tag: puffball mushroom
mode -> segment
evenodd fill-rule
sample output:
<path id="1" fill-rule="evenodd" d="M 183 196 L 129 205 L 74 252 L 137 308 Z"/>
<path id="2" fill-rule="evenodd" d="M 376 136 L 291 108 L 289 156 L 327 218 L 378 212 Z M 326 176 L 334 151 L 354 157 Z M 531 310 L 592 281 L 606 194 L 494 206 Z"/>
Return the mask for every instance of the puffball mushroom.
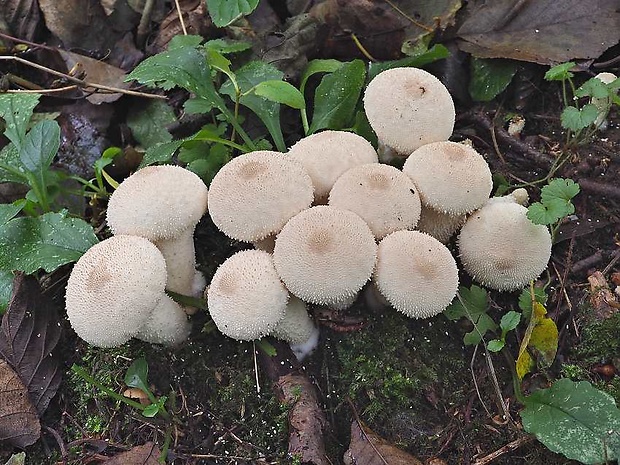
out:
<path id="1" fill-rule="evenodd" d="M 593 124 L 597 128 L 602 129 L 606 129 L 606 118 L 610 108 L 612 104 L 612 101 L 610 97 L 599 98 L 593 97 L 591 99 L 591 103 L 596 106 L 599 111 L 599 113 L 596 119 Z M 598 73 L 595 78 L 606 84 L 609 84 L 617 79 L 617 76 L 615 74 L 607 72 Z"/>
<path id="2" fill-rule="evenodd" d="M 393 231 L 404 229 L 413 229 L 416 225 L 420 216 L 421 205 L 419 196 L 416 187 L 409 177 L 399 170 L 389 165 L 374 163 L 357 166 L 350 169 L 338 178 L 330 192 L 328 205 L 351 211 L 357 214 L 367 223 L 374 235 L 379 240 Z"/>
<path id="3" fill-rule="evenodd" d="M 441 141 L 424 145 L 409 155 L 403 167 L 403 172 L 409 176 L 417 187 L 423 205 L 453 216 L 457 216 L 465 214 L 480 208 L 488 199 L 492 189 L 492 175 L 487 163 L 481 155 L 471 147 L 467 145 L 448 141 Z"/>
<path id="4" fill-rule="evenodd" d="M 312 319 L 309 315 L 305 303 L 294 296 L 290 296 L 286 309 L 284 317 L 280 321 L 270 335 L 294 345 L 302 344 L 308 341 L 315 331 L 316 327 Z"/>
<path id="5" fill-rule="evenodd" d="M 387 236 L 379 243 L 377 262 L 373 280 L 379 291 L 395 309 L 412 318 L 427 318 L 439 314 L 448 306 L 455 296 L 458 288 L 458 270 L 455 260 L 446 246 L 427 234 L 416 231 L 403 231 L 395 232 Z"/>
<path id="6" fill-rule="evenodd" d="M 251 340 L 263 337 L 271 332 L 285 315 L 289 295 L 276 272 L 271 254 L 260 250 L 245 250 L 234 254 L 218 267 L 207 290 L 207 297 L 209 312 L 215 324 L 222 333 L 237 340 Z"/>
<path id="7" fill-rule="evenodd" d="M 455 216 L 440 212 L 423 205 L 421 209 L 420 217 L 416 229 L 429 235 L 446 244 L 464 223 L 466 219 L 466 215 L 459 215 Z"/>
<path id="8" fill-rule="evenodd" d="M 227 236 L 240 241 L 255 242 L 277 233 L 291 217 L 310 206 L 313 200 L 313 186 L 309 175 L 299 163 L 282 153 L 269 151 L 255 151 L 237 157 L 221 168 L 212 180 L 209 197 L 209 211 L 214 224 Z"/>
<path id="9" fill-rule="evenodd" d="M 190 333 L 191 327 L 187 319 L 187 315 L 183 308 L 167 295 L 164 294 L 147 319 L 135 336 L 138 339 L 151 343 L 174 346 L 186 340 Z"/>
<path id="10" fill-rule="evenodd" d="M 195 251 L 193 237 L 195 227 L 207 210 L 208 190 L 203 181 L 194 173 L 179 166 L 161 165 L 142 168 L 124 180 L 110 196 L 107 212 L 107 222 L 115 235 L 131 235 L 143 237 L 153 242 L 164 255 L 168 272 L 167 289 L 180 294 L 192 295 L 192 286 L 197 272 L 195 268 Z"/>
<path id="11" fill-rule="evenodd" d="M 505 291 L 515 290 L 523 287 L 542 273 L 546 267 L 550 257 L 552 243 L 551 236 L 546 226 L 533 224 L 527 217 L 527 208 L 511 200 L 512 195 L 499 201 L 494 198 L 469 217 L 458 236 L 458 245 L 460 260 L 464 268 L 473 279 L 490 288 Z"/>
<path id="12" fill-rule="evenodd" d="M 69 320 L 76 333 L 88 343 L 100 347 L 113 347 L 121 345 L 139 333 L 159 303 L 166 298 L 164 290 L 167 276 L 165 259 L 157 247 L 146 239 L 137 236 L 119 235 L 105 240 L 91 247 L 76 263 L 69 278 L 66 293 L 66 309 Z M 177 305 L 176 312 L 183 312 Z"/>
<path id="13" fill-rule="evenodd" d="M 447 89 L 435 76 L 421 69 L 409 68 L 394 68 L 381 72 L 368 84 L 364 96 L 364 108 L 370 124 L 381 142 L 405 157 L 421 146 L 433 142 L 447 140 L 452 133 L 455 120 L 455 109 L 453 101 Z"/>
<path id="14" fill-rule="evenodd" d="M 332 187 L 338 178 L 349 169 L 359 165 L 378 162 L 378 156 L 371 144 L 364 138 L 356 134 L 343 131 L 333 131 L 327 130 L 303 138 L 291 147 L 288 153 L 291 157 L 301 163 L 310 176 L 314 187 L 315 203 L 325 203 Z"/>
<path id="15" fill-rule="evenodd" d="M 277 237 L 273 254 L 276 270 L 290 292 L 304 301 L 321 305 L 339 305 L 354 297 L 370 278 L 375 262 L 377 246 L 370 228 L 358 215 L 350 211 L 328 206 L 315 206 L 300 213 L 289 220 Z"/>

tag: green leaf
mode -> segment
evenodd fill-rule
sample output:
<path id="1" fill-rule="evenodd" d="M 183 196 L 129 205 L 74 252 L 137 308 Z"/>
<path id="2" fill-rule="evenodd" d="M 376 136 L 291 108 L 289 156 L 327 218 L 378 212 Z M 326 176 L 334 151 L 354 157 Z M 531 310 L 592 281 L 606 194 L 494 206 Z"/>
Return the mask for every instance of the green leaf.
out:
<path id="1" fill-rule="evenodd" d="M 521 314 L 514 311 L 510 311 L 504 315 L 501 319 L 500 323 L 500 327 L 503 333 L 505 333 L 514 329 L 517 327 L 521 319 Z"/>
<path id="2" fill-rule="evenodd" d="M 485 313 L 482 313 L 475 318 L 472 322 L 475 326 L 473 330 L 469 332 L 464 335 L 463 341 L 465 345 L 475 345 L 481 342 L 483 337 L 485 336 L 488 331 L 493 331 L 497 329 L 497 325 L 489 315 Z"/>
<path id="3" fill-rule="evenodd" d="M 24 168 L 36 175 L 39 180 L 44 181 L 44 176 L 58 150 L 60 143 L 60 127 L 56 121 L 43 120 L 38 123 L 27 133 L 25 137 L 19 153 L 20 160 Z"/>
<path id="4" fill-rule="evenodd" d="M 518 67 L 517 62 L 513 60 L 489 59 L 477 58 L 473 57 L 471 61 L 471 77 L 469 85 L 469 92 L 474 101 L 490 101 L 507 88 L 516 72 Z"/>
<path id="5" fill-rule="evenodd" d="M 229 25 L 243 16 L 250 14 L 258 6 L 259 0 L 206 0 L 207 8 L 215 26 L 221 28 Z"/>
<path id="6" fill-rule="evenodd" d="M 525 320 L 529 320 L 531 315 L 532 307 L 532 299 L 529 287 L 524 289 L 523 289 L 518 299 L 518 307 L 522 310 Z M 544 306 L 546 304 L 548 296 L 545 291 L 542 287 L 534 287 L 534 297 L 536 301 Z"/>
<path id="7" fill-rule="evenodd" d="M 405 58 L 399 60 L 370 63 L 368 71 L 368 80 L 372 80 L 379 73 L 386 70 L 398 67 L 421 67 L 433 62 L 450 57 L 450 51 L 443 45 L 437 44 L 429 49 L 425 50 L 418 54 Z"/>
<path id="8" fill-rule="evenodd" d="M 338 130 L 350 127 L 355 114 L 356 107 L 363 87 L 366 75 L 364 63 L 360 60 L 354 60 L 342 65 L 336 72 L 324 76 L 316 90 L 314 112 L 309 131 L 309 135 L 321 129 L 329 129 Z"/>
<path id="9" fill-rule="evenodd" d="M 575 92 L 575 96 L 580 97 L 609 98 L 612 91 L 608 86 L 600 80 L 594 77 L 583 83 Z"/>
<path id="10" fill-rule="evenodd" d="M 67 218 L 64 213 L 47 213 L 39 217 L 21 217 L 12 219 L 0 227 L 0 270 L 20 270 L 30 275 L 41 268 L 50 273 L 62 265 L 78 260 L 84 252 L 98 242 L 91 226 L 83 220 L 76 218 Z"/>
<path id="11" fill-rule="evenodd" d="M 343 62 L 333 59 L 315 59 L 310 61 L 304 70 L 301 77 L 300 86 L 300 91 L 303 93 L 308 80 L 312 75 L 319 73 L 330 73 L 335 71 L 343 65 Z"/>
<path id="12" fill-rule="evenodd" d="M 127 117 L 127 125 L 131 130 L 134 137 L 142 147 L 147 148 L 151 147 L 157 144 L 172 141 L 172 136 L 165 127 L 177 120 L 173 110 L 165 101 L 159 100 L 149 100 L 144 107 L 131 107 Z"/>
<path id="13" fill-rule="evenodd" d="M 351 131 L 361 136 L 371 143 L 375 149 L 378 145 L 378 139 L 376 134 L 370 125 L 364 110 L 360 108 L 357 112 L 355 116 L 355 121 Z"/>
<path id="14" fill-rule="evenodd" d="M 169 162 L 176 151 L 184 143 L 184 139 L 168 142 L 160 143 L 148 148 L 139 166 L 140 168 L 157 163 L 164 163 Z"/>
<path id="15" fill-rule="evenodd" d="M 208 49 L 217 51 L 222 54 L 228 54 L 240 52 L 248 50 L 252 47 L 251 43 L 239 40 L 236 40 L 221 38 L 208 41 L 203 46 Z"/>
<path id="16" fill-rule="evenodd" d="M 563 200 L 569 203 L 580 191 L 580 186 L 571 179 L 556 178 L 552 180 L 545 186 L 541 190 L 541 201 L 545 204 L 552 200 Z M 569 213 L 572 214 L 574 210 Z"/>
<path id="17" fill-rule="evenodd" d="M 573 106 L 568 106 L 561 112 L 561 123 L 564 128 L 577 132 L 582 130 L 592 124 L 596 119 L 599 113 L 598 108 L 592 104 L 587 104 L 579 109 Z"/>
<path id="18" fill-rule="evenodd" d="M 525 398 L 525 408 L 521 413 L 524 430 L 534 435 L 550 450 L 586 464 L 598 464 L 618 458 L 618 435 L 620 435 L 620 411 L 616 406 L 612 396 L 595 388 L 587 381 L 574 382 L 569 379 L 559 379 L 550 388 L 537 391 Z M 617 447 L 612 447 L 612 443 Z"/>
<path id="19" fill-rule="evenodd" d="M 487 349 L 492 352 L 498 352 L 505 346 L 505 342 L 503 340 L 495 339 L 490 341 L 489 341 L 487 345 Z"/>
<path id="20" fill-rule="evenodd" d="M 449 320 L 457 320 L 464 317 L 473 323 L 475 327 L 471 332 L 465 334 L 464 339 L 465 345 L 474 345 L 481 342 L 481 337 L 485 335 L 487 331 L 493 331 L 497 329 L 497 325 L 487 313 L 488 307 L 487 291 L 477 285 L 472 285 L 469 289 L 464 286 L 459 286 L 459 294 L 460 298 L 453 301 L 443 313 Z"/>
<path id="21" fill-rule="evenodd" d="M 541 202 L 534 203 L 528 207 L 527 217 L 536 224 L 550 225 L 569 215 L 574 213 L 575 209 L 571 201 L 580 191 L 579 185 L 570 179 L 556 178 L 541 189 Z"/>
<path id="22" fill-rule="evenodd" d="M 573 77 L 575 75 L 569 71 L 577 65 L 573 62 L 567 62 L 554 66 L 547 71 L 544 78 L 549 81 L 564 81 Z"/>
<path id="23" fill-rule="evenodd" d="M 187 114 L 202 114 L 209 113 L 213 108 L 213 103 L 206 99 L 199 97 L 195 97 L 187 100 L 184 104 L 184 109 Z"/>
<path id="24" fill-rule="evenodd" d="M 0 204 L 0 227 L 6 223 L 14 217 L 21 211 L 25 204 L 25 202 L 15 202 L 11 204 Z"/>
<path id="25" fill-rule="evenodd" d="M 190 47 L 195 47 L 199 46 L 202 42 L 204 40 L 202 36 L 196 35 L 175 35 L 170 41 L 168 45 L 168 50 L 172 50 L 177 48 Z"/>
<path id="26" fill-rule="evenodd" d="M 23 143 L 26 133 L 28 125 L 34 109 L 38 103 L 40 95 L 36 94 L 12 94 L 2 93 L 0 96 L 0 116 L 5 122 L 5 130 L 4 135 L 19 149 Z"/>
<path id="27" fill-rule="evenodd" d="M 535 224 L 544 225 L 550 225 L 555 223 L 563 216 L 561 211 L 551 210 L 541 203 L 539 202 L 535 202 L 530 205 L 526 214 L 527 218 Z"/>
<path id="28" fill-rule="evenodd" d="M 255 86 L 253 91 L 255 94 L 273 102 L 281 103 L 296 109 L 301 109 L 305 108 L 305 101 L 303 96 L 298 89 L 285 81 L 277 80 L 270 80 L 261 82 Z"/>
<path id="29" fill-rule="evenodd" d="M 160 406 L 156 403 L 151 403 L 144 408 L 141 413 L 144 417 L 151 418 L 155 417 L 159 412 L 160 410 Z"/>
<path id="30" fill-rule="evenodd" d="M 0 150 L 0 182 L 14 182 L 23 184 L 27 184 L 27 179 L 26 174 L 19 157 L 19 153 L 16 147 L 13 143 L 9 143 Z"/>
<path id="31" fill-rule="evenodd" d="M 150 391 L 148 385 L 148 364 L 144 358 L 139 358 L 133 361 L 133 362 L 127 370 L 124 380 L 125 384 L 129 387 L 134 387 L 139 389 L 148 394 Z"/>
<path id="32" fill-rule="evenodd" d="M 0 314 L 3 314 L 5 312 L 12 295 L 12 291 L 14 276 L 13 272 L 9 271 L 0 270 Z"/>

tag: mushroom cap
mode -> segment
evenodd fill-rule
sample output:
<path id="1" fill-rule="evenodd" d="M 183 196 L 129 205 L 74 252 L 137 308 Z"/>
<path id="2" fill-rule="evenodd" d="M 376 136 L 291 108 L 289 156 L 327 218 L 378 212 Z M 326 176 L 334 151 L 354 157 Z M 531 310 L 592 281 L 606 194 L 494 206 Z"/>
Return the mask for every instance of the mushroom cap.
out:
<path id="1" fill-rule="evenodd" d="M 440 212 L 423 205 L 421 209 L 420 217 L 416 229 L 421 232 L 428 234 L 443 243 L 446 244 L 464 223 L 466 219 L 466 215 L 459 215 L 455 216 Z"/>
<path id="2" fill-rule="evenodd" d="M 317 206 L 303 211 L 291 219 L 277 236 L 274 252 L 274 260 L 277 272 L 291 293 L 307 302 L 323 305 L 337 305 L 355 296 L 371 276 L 376 256 L 376 244 L 369 226 L 356 213 L 328 206 Z"/>
<path id="3" fill-rule="evenodd" d="M 452 301 L 458 289 L 458 270 L 455 260 L 445 245 L 429 235 L 416 231 L 403 231 L 395 232 L 387 236 L 379 243 L 377 264 L 373 279 L 379 291 L 395 309 L 412 318 L 428 318 L 441 313 Z"/>
<path id="4" fill-rule="evenodd" d="M 544 271 L 550 258 L 552 242 L 550 233 L 545 225 L 536 225 L 527 218 L 527 208 L 514 202 L 504 202 L 492 201 L 470 216 L 461 230 L 458 240 L 459 257 L 464 268 L 470 276 L 478 282 L 488 287 L 499 290 L 513 290 L 523 287 L 531 280 L 536 278 Z"/>
<path id="5" fill-rule="evenodd" d="M 270 333 L 285 315 L 289 295 L 276 272 L 271 254 L 258 250 L 246 250 L 235 253 L 219 266 L 207 291 L 209 313 L 221 333 L 238 340 L 253 340 Z"/>
<path id="6" fill-rule="evenodd" d="M 156 246 L 146 239 L 137 236 L 119 235 L 105 240 L 91 247 L 76 263 L 69 278 L 66 293 L 66 308 L 68 317 L 75 332 L 88 343 L 100 347 L 114 347 L 123 344 L 138 332 L 164 294 L 166 279 L 166 267 L 164 258 Z"/>
<path id="7" fill-rule="evenodd" d="M 364 138 L 351 132 L 326 130 L 303 138 L 291 147 L 288 154 L 303 165 L 310 176 L 314 187 L 316 201 L 321 202 L 325 201 L 332 187 L 340 175 L 353 167 L 358 165 L 378 162 L 378 156 L 371 144 Z"/>
<path id="8" fill-rule="evenodd" d="M 115 235 L 124 234 L 144 237 L 152 241 L 169 239 L 196 225 L 207 210 L 207 202 L 208 190 L 203 181 L 194 173 L 179 166 L 167 165 L 148 166 L 137 171 L 122 182 L 110 197 L 107 210 L 107 222 Z"/>
<path id="9" fill-rule="evenodd" d="M 401 154 L 409 154 L 422 145 L 437 141 L 447 140 L 452 133 L 455 120 L 455 108 L 452 98 L 444 85 L 432 74 L 417 68 L 393 68 L 380 73 L 368 84 L 364 96 L 364 108 L 370 124 L 380 140 Z"/>
<path id="10" fill-rule="evenodd" d="M 191 327 L 186 314 L 182 307 L 167 295 L 164 294 L 159 302 L 153 310 L 151 314 L 135 337 L 147 342 L 157 344 L 163 344 L 169 346 L 175 346 L 186 340 L 190 333 Z"/>
<path id="11" fill-rule="evenodd" d="M 228 163 L 215 175 L 210 186 L 209 201 L 209 211 L 215 225 L 226 235 L 237 240 L 250 242 L 258 241 L 278 232 L 291 217 L 310 206 L 313 200 L 313 189 L 310 177 L 301 164 L 281 153 L 269 151 L 256 151 L 239 156 Z"/>
<path id="12" fill-rule="evenodd" d="M 338 178 L 329 194 L 329 205 L 334 207 L 352 211 L 360 216 L 368 225 L 376 238 L 380 239 L 393 231 L 405 229 L 413 229 L 416 225 L 420 216 L 421 204 L 417 188 L 408 176 L 393 166 L 382 164 L 374 163 L 357 166 L 348 170 Z"/>
<path id="13" fill-rule="evenodd" d="M 303 344 L 310 338 L 315 331 L 315 325 L 307 310 L 306 305 L 303 301 L 294 296 L 290 296 L 285 315 L 283 319 L 279 322 L 271 334 L 274 337 L 285 341 L 291 344 Z"/>
<path id="14" fill-rule="evenodd" d="M 447 141 L 441 141 L 424 145 L 413 152 L 407 159 L 403 167 L 403 172 L 407 174 L 418 188 L 422 204 L 441 212 L 447 213 L 454 216 L 465 214 L 480 208 L 488 199 L 492 189 L 492 175 L 487 163 L 479 153 L 468 145 Z"/>

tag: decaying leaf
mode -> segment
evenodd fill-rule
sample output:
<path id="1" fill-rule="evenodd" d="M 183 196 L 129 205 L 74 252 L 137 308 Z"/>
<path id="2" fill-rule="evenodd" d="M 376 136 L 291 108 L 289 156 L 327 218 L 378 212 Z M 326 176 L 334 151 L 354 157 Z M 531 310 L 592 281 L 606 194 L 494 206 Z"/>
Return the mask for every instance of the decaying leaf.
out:
<path id="1" fill-rule="evenodd" d="M 157 446 L 153 442 L 148 442 L 142 445 L 134 447 L 128 451 L 123 452 L 105 461 L 102 465 L 159 465 L 158 459 L 160 455 L 160 452 Z"/>
<path id="2" fill-rule="evenodd" d="M 351 438 L 350 445 L 343 458 L 344 463 L 348 465 L 422 465 L 422 462 L 413 456 L 397 447 L 375 433 L 365 425 L 355 420 L 351 423 Z"/>
<path id="3" fill-rule="evenodd" d="M 7 441 L 11 444 L 18 447 L 24 447 L 32 444 L 37 441 L 40 435 L 41 428 L 36 410 L 29 399 L 28 392 L 26 388 L 15 372 L 6 361 L 0 359 L 0 441 Z"/>
<path id="4" fill-rule="evenodd" d="M 38 281 L 33 277 L 18 273 L 14 281 L 13 292 L 7 311 L 3 317 L 0 332 L 0 354 L 15 370 L 28 390 L 35 412 L 43 413 L 60 385 L 62 375 L 59 366 L 59 361 L 54 354 L 54 350 L 60 338 L 61 328 L 56 309 L 42 296 Z"/>
<path id="5" fill-rule="evenodd" d="M 593 311 L 591 316 L 593 321 L 599 321 L 608 319 L 620 311 L 620 305 L 614 294 L 611 290 L 604 276 L 600 271 L 597 271 L 588 277 L 588 281 L 590 285 L 590 302 L 593 308 Z"/>
<path id="6" fill-rule="evenodd" d="M 8 25 L 13 36 L 30 41 L 34 40 L 36 33 L 41 29 L 41 17 L 37 0 L 2 0 L 0 3 L 0 15 Z"/>
<path id="7" fill-rule="evenodd" d="M 607 49 L 620 40 L 620 13 L 617 0 L 567 0 L 560 2 L 553 0 L 521 1 L 509 0 L 496 0 L 492 2 L 478 0 L 467 4 L 468 16 L 458 31 L 458 36 L 462 39 L 461 48 L 477 57 L 490 58 L 508 58 L 545 64 L 554 64 L 572 59 L 585 59 L 598 57 Z"/>
<path id="8" fill-rule="evenodd" d="M 519 355 L 516 364 L 517 376 L 521 379 L 537 365 L 542 368 L 550 366 L 555 358 L 558 346 L 558 330 L 554 321 L 550 318 L 546 316 L 547 312 L 544 306 L 538 302 L 533 302 L 533 310 L 528 327 L 525 333 L 520 346 Z"/>

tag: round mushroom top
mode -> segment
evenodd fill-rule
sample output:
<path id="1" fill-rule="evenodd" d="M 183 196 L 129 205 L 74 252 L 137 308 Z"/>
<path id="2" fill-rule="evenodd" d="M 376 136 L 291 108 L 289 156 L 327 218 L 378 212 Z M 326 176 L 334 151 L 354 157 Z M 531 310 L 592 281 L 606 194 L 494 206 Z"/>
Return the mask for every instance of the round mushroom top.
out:
<path id="1" fill-rule="evenodd" d="M 458 238 L 458 245 L 460 260 L 468 274 L 478 282 L 488 287 L 499 290 L 514 290 L 525 286 L 531 280 L 536 278 L 544 271 L 550 258 L 552 242 L 550 233 L 545 225 L 535 225 L 526 217 L 527 209 L 516 202 L 490 202 L 469 217 L 462 229 Z"/>
<path id="2" fill-rule="evenodd" d="M 294 296 L 290 296 L 285 315 L 283 319 L 278 324 L 275 329 L 271 332 L 271 336 L 285 341 L 293 345 L 306 343 L 315 331 L 315 325 L 307 310 L 306 305 L 303 301 Z"/>
<path id="3" fill-rule="evenodd" d="M 376 245 L 373 234 L 367 224 L 355 213 L 329 206 L 316 206 L 301 212 L 290 220 L 275 239 L 274 260 L 277 272 L 291 293 L 307 302 L 323 305 L 338 305 L 354 296 L 370 278 L 376 258 Z"/>
<path id="4" fill-rule="evenodd" d="M 271 254 L 258 250 L 246 250 L 235 253 L 219 266 L 207 291 L 208 309 L 213 320 L 221 333 L 238 340 L 253 340 L 270 333 L 285 315 L 289 295 L 276 272 Z"/>
<path id="5" fill-rule="evenodd" d="M 320 203 L 325 201 L 332 187 L 339 176 L 354 166 L 370 163 L 378 163 L 378 156 L 371 144 L 364 138 L 356 134 L 344 131 L 335 131 L 327 130 L 306 137 L 300 140 L 290 148 L 289 155 L 302 164 L 311 177 L 315 192 L 315 200 Z"/>
<path id="6" fill-rule="evenodd" d="M 366 222 L 377 239 L 381 239 L 393 231 L 405 229 L 413 229 L 419 220 L 421 208 L 421 204 L 417 188 L 408 176 L 393 166 L 376 163 L 357 166 L 350 169 L 338 178 L 330 192 L 328 205 L 351 211 L 357 214 Z"/>
<path id="7" fill-rule="evenodd" d="M 207 210 L 207 202 L 208 190 L 203 181 L 194 173 L 179 166 L 167 165 L 148 166 L 137 171 L 122 182 L 110 197 L 107 212 L 107 222 L 115 235 L 124 234 L 141 236 L 153 241 L 173 238 L 189 228 L 193 228 Z"/>
<path id="8" fill-rule="evenodd" d="M 122 344 L 137 334 L 163 296 L 166 282 L 166 267 L 164 258 L 156 246 L 146 239 L 136 236 L 118 235 L 105 240 L 91 247 L 76 263 L 69 278 L 66 293 L 66 309 L 69 320 L 76 333 L 88 343 L 100 347 L 114 347 Z"/>
<path id="9" fill-rule="evenodd" d="M 312 181 L 302 165 L 282 153 L 269 151 L 255 151 L 237 157 L 221 168 L 211 182 L 209 197 L 209 209 L 212 220 L 223 233 L 236 240 L 251 242 L 261 240 L 272 234 L 277 233 L 291 217 L 310 206 L 313 200 L 313 192 Z"/>
<path id="10" fill-rule="evenodd" d="M 409 176 L 417 187 L 423 204 L 436 210 L 455 216 L 471 212 L 481 207 L 488 199 L 492 189 L 492 174 L 486 161 L 477 151 L 468 145 L 447 141 L 441 141 L 424 145 L 413 152 L 407 159 L 403 167 L 403 172 Z"/>
<path id="11" fill-rule="evenodd" d="M 387 236 L 379 243 L 377 263 L 373 279 L 379 291 L 395 309 L 412 318 L 427 318 L 439 314 L 448 306 L 455 296 L 458 288 L 458 270 L 455 260 L 446 246 L 434 238 L 418 231 L 403 231 L 395 232 Z"/>
<path id="12" fill-rule="evenodd" d="M 416 227 L 416 230 L 430 235 L 444 244 L 448 243 L 451 238 L 460 228 L 464 223 L 466 219 L 466 215 L 451 215 L 437 211 L 429 207 L 422 205 L 420 218 Z"/>
<path id="13" fill-rule="evenodd" d="M 369 123 L 381 141 L 401 154 L 409 154 L 422 145 L 437 141 L 447 140 L 452 133 L 455 120 L 455 108 L 452 98 L 444 85 L 433 75 L 423 70 L 415 68 L 394 68 L 380 73 L 368 84 L 364 96 L 364 107 Z"/>

